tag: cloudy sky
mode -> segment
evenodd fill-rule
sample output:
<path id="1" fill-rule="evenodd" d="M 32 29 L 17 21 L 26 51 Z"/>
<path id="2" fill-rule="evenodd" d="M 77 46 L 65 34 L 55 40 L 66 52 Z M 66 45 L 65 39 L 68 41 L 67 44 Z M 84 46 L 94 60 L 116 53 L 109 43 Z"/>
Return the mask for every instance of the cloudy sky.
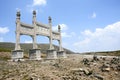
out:
<path id="1" fill-rule="evenodd" d="M 52 16 L 52 21 L 53 29 L 55 30 L 57 29 L 57 25 L 60 24 L 62 28 L 62 37 L 63 47 L 64 47 L 71 50 L 75 52 L 86 52 L 95 51 L 120 50 L 120 0 L 0 0 L 0 42 L 15 42 L 15 32 L 16 24 L 15 26 L 16 15 L 16 11 L 20 10 L 21 12 L 21 21 L 30 24 L 32 24 L 32 11 L 35 10 L 37 11 L 37 21 L 47 24 L 48 24 L 48 16 Z M 32 41 L 31 37 L 23 35 L 22 34 L 20 41 L 22 43 L 31 43 Z M 37 43 L 49 43 L 49 41 L 47 37 L 41 36 L 37 36 Z M 54 44 L 58 45 L 58 41 L 53 41 Z"/>

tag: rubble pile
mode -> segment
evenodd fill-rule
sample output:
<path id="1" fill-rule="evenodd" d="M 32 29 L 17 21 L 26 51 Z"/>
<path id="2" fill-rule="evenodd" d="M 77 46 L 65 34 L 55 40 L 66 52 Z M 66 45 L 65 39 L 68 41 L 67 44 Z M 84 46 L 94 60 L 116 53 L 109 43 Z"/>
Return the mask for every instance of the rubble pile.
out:
<path id="1" fill-rule="evenodd" d="M 36 61 L 30 61 L 16 62 L 12 62 L 0 61 L 0 80 L 119 80 L 120 78 L 120 58 L 118 57 L 99 57 L 96 55 L 95 54 L 92 58 L 88 57 L 84 57 L 81 55 L 71 55 L 71 56 L 65 59 L 48 60 Z"/>
<path id="2" fill-rule="evenodd" d="M 71 69 L 66 76 L 63 76 L 63 80 L 119 80 L 120 78 L 120 58 L 115 57 L 113 58 L 105 57 L 101 58 L 103 57 L 98 58 L 97 56 L 93 56 L 93 58 L 91 59 L 87 58 L 83 58 L 81 62 L 84 66 L 82 67 Z"/>

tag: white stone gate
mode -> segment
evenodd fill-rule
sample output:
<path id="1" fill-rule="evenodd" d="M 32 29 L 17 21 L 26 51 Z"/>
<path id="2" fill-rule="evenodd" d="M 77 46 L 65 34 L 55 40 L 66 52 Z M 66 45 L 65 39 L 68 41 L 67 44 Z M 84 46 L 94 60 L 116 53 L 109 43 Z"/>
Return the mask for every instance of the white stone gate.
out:
<path id="1" fill-rule="evenodd" d="M 23 59 L 23 50 L 21 50 L 20 43 L 20 35 L 27 35 L 32 37 L 33 41 L 33 49 L 29 50 L 29 58 L 33 60 L 40 60 L 41 58 L 41 52 L 39 48 L 37 46 L 36 40 L 36 36 L 43 35 L 41 36 L 45 36 L 49 38 L 50 46 L 49 45 L 49 50 L 47 50 L 47 59 L 56 59 L 60 57 L 66 58 L 64 57 L 66 57 L 66 53 L 64 51 L 62 47 L 61 32 L 60 25 L 58 25 L 58 32 L 54 31 L 52 31 L 52 21 L 51 17 L 48 18 L 48 22 L 50 23 L 46 24 L 43 24 L 39 22 L 37 22 L 36 17 L 36 11 L 33 11 L 33 16 L 32 25 L 24 23 L 20 21 L 20 17 L 21 15 L 19 10 L 16 15 L 17 16 L 16 21 L 16 38 L 15 49 L 16 50 L 12 51 L 12 60 L 19 60 Z M 53 45 L 52 42 L 53 40 L 57 40 L 59 43 L 59 51 L 57 51 L 55 50 Z"/>

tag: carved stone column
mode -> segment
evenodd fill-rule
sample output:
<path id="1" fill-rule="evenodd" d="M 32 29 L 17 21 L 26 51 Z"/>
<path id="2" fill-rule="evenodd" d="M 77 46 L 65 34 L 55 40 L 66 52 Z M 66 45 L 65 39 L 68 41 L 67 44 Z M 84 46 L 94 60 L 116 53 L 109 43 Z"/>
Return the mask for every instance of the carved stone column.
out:
<path id="1" fill-rule="evenodd" d="M 15 34 L 16 32 L 16 37 L 15 50 L 21 50 L 20 43 L 20 11 L 18 11 L 16 15 L 17 16 L 16 21 L 16 29 Z"/>
<path id="2" fill-rule="evenodd" d="M 49 49 L 51 50 L 54 49 L 52 42 L 52 20 L 50 16 L 49 17 L 48 21 L 49 20 L 50 31 L 50 35 L 49 39 L 50 45 Z"/>
<path id="3" fill-rule="evenodd" d="M 12 56 L 11 57 L 12 61 L 20 61 L 25 60 L 23 58 L 24 54 L 23 56 L 23 50 L 21 50 L 20 45 L 20 11 L 18 11 L 16 15 L 17 16 L 16 21 L 16 29 L 15 34 L 16 32 L 16 37 L 15 50 L 12 51 Z"/>
<path id="4" fill-rule="evenodd" d="M 39 49 L 33 44 L 34 48 L 33 46 L 33 49 L 30 49 L 29 52 L 29 59 L 32 60 L 41 60 L 41 50 Z M 36 38 L 32 37 L 34 43 L 35 40 L 34 39 Z M 36 44 L 36 43 L 35 42 L 35 44 Z"/>
<path id="5" fill-rule="evenodd" d="M 59 51 L 63 51 L 62 44 L 61 33 L 61 29 L 59 24 L 58 27 L 58 31 L 60 35 L 59 34 L 60 39 L 58 40 L 59 44 Z"/>
<path id="6" fill-rule="evenodd" d="M 34 30 L 33 41 L 33 49 L 36 49 L 37 48 L 36 39 L 36 30 L 37 32 L 36 27 L 36 11 L 33 11 L 33 21 L 32 22 L 34 26 Z"/>
<path id="7" fill-rule="evenodd" d="M 58 43 L 59 41 L 59 51 L 57 53 L 58 58 L 66 58 L 67 56 L 66 57 L 66 52 L 63 50 L 62 45 L 61 33 L 61 29 L 59 24 L 58 26 L 59 38 Z"/>
<path id="8" fill-rule="evenodd" d="M 36 42 L 36 30 L 37 32 L 36 28 L 37 30 L 36 25 L 36 11 L 33 11 L 33 21 L 32 21 L 34 28 L 34 35 L 32 35 L 33 43 L 33 49 L 29 50 L 29 59 L 32 60 L 41 60 L 41 53 L 40 49 L 38 49 Z"/>
<path id="9" fill-rule="evenodd" d="M 50 16 L 48 19 L 49 20 L 50 32 L 49 40 L 50 44 L 49 50 L 47 50 L 47 59 L 57 59 L 57 54 L 56 50 L 55 50 L 53 45 L 52 42 L 53 38 L 52 40 L 52 20 Z"/>

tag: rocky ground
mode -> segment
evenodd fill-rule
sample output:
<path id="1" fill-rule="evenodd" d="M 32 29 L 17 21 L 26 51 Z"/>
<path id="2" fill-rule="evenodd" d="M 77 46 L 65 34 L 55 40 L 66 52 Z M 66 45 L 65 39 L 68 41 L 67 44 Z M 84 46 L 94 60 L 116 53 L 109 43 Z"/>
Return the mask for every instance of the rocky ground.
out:
<path id="1" fill-rule="evenodd" d="M 68 55 L 68 58 L 64 59 L 50 60 L 46 60 L 44 59 L 40 61 L 31 61 L 27 60 L 20 62 L 14 62 L 2 60 L 0 60 L 0 80 L 120 80 L 120 58 L 118 57 L 107 57 L 89 56 L 85 56 L 77 54 L 72 54 Z"/>

